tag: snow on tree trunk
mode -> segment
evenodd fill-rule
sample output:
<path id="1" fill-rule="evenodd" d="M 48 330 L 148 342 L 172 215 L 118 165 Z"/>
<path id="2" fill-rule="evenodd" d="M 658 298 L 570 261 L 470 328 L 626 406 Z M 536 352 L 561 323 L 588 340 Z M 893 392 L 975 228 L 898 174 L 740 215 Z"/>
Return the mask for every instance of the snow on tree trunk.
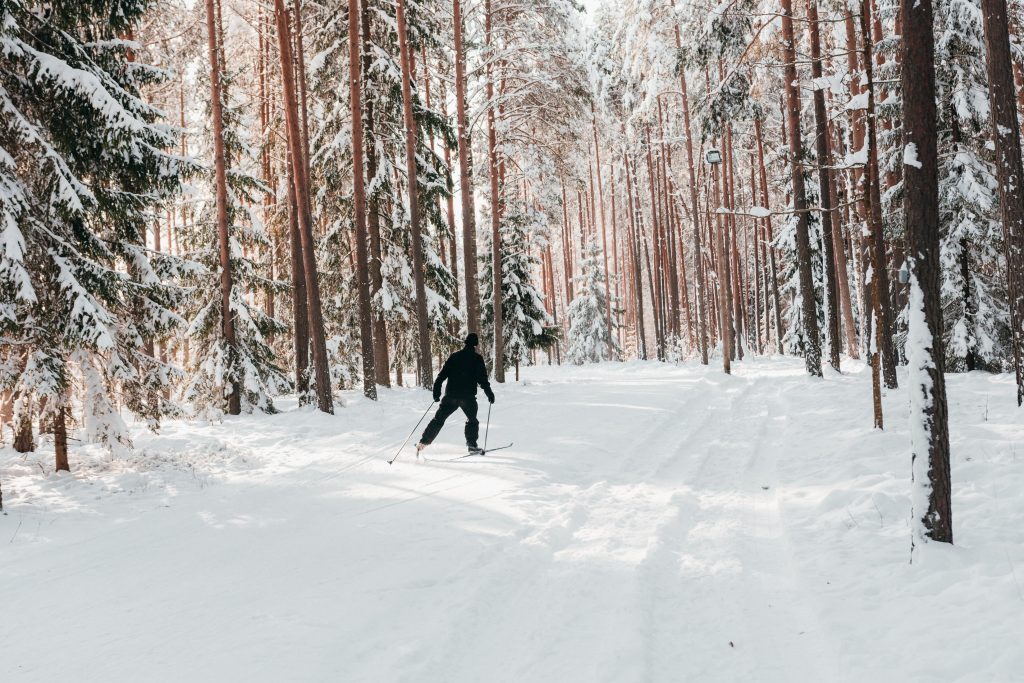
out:
<path id="1" fill-rule="evenodd" d="M 907 341 L 912 471 L 912 518 L 914 542 L 930 540 L 952 543 L 949 436 L 942 347 L 942 314 L 939 292 L 939 211 L 933 25 L 931 0 L 915 0 L 914 4 L 904 3 L 900 10 L 905 31 L 902 48 L 903 134 L 906 146 L 904 173 L 904 224 L 907 230 L 907 258 L 909 270 L 908 337 Z"/>

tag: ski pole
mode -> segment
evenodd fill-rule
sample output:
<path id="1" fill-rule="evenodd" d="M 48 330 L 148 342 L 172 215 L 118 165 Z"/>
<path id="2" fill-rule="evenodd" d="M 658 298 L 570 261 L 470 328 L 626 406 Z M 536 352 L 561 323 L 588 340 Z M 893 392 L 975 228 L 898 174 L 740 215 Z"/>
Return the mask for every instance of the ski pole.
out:
<path id="1" fill-rule="evenodd" d="M 485 454 L 487 450 L 487 442 L 489 431 L 489 422 L 491 411 L 492 404 L 489 403 L 488 410 L 485 432 L 485 445 L 483 450 Z"/>
<path id="2" fill-rule="evenodd" d="M 420 425 L 436 402 L 437 401 L 432 401 L 410 434 L 403 443 L 396 453 L 393 458 L 387 461 L 390 466 L 398 457 L 398 456 L 418 429 Z"/>

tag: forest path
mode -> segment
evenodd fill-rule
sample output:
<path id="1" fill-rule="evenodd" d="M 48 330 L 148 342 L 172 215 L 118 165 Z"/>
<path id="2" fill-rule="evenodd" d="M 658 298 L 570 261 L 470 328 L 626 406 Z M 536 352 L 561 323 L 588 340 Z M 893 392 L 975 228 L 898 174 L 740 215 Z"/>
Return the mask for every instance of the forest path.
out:
<path id="1" fill-rule="evenodd" d="M 489 456 L 461 459 L 462 418 L 455 414 L 420 463 L 409 445 L 392 467 L 386 464 L 430 399 L 420 390 L 384 390 L 378 404 L 348 394 L 349 405 L 332 417 L 288 406 L 277 416 L 249 416 L 209 425 L 168 423 L 160 436 L 139 436 L 137 454 L 125 462 L 81 450 L 81 466 L 70 476 L 32 477 L 32 462 L 4 478 L 11 514 L 0 523 L 0 577 L 8 619 L 0 623 L 0 643 L 16 646 L 0 658 L 0 680 L 279 681 L 854 681 L 872 670 L 875 628 L 896 628 L 893 613 L 872 615 L 871 602 L 903 595 L 893 577 L 906 570 L 906 533 L 890 525 L 875 529 L 871 517 L 899 518 L 902 478 L 873 474 L 863 494 L 851 488 L 847 464 L 900 443 L 891 435 L 873 436 L 847 408 L 855 400 L 870 408 L 862 373 L 808 381 L 798 359 L 738 363 L 731 378 L 714 368 L 635 363 L 578 368 L 528 368 L 523 383 L 499 387 L 491 421 L 490 445 L 515 441 L 515 447 Z M 1022 619 L 1004 616 L 1007 643 Z M 881 469 L 881 461 L 856 464 L 854 473 Z M 966 564 L 955 585 L 980 572 Z M 855 581 L 878 566 L 870 585 Z M 880 671 L 893 673 L 896 650 Z M 842 557 L 850 544 L 864 559 Z"/>

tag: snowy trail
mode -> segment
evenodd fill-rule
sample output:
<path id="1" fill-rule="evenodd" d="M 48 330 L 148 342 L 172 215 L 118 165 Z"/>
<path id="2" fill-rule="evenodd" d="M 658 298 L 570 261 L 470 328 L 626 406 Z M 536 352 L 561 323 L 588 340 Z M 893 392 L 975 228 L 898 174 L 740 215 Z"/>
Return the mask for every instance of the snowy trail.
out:
<path id="1" fill-rule="evenodd" d="M 906 403 L 899 391 L 887 396 L 888 432 L 871 433 L 865 372 L 808 381 L 797 359 L 739 363 L 732 378 L 710 368 L 635 363 L 578 369 L 528 368 L 522 384 L 500 388 L 491 423 L 491 444 L 516 441 L 516 447 L 487 457 L 445 461 L 461 454 L 461 419 L 454 416 L 421 463 L 409 446 L 393 467 L 385 464 L 430 400 L 421 390 L 386 390 L 376 405 L 356 397 L 333 418 L 305 410 L 203 426 L 170 423 L 161 437 L 139 436 L 140 453 L 124 463 L 82 448 L 83 464 L 74 475 L 40 478 L 37 462 L 0 449 L 0 470 L 10 514 L 0 518 L 0 577 L 7 619 L 0 621 L 0 680 L 632 681 L 1011 680 L 1024 666 L 1017 642 L 1024 631 L 1019 584 L 1024 581 L 1024 514 L 1016 496 L 1024 482 L 1024 429 L 993 391 L 1003 379 L 975 376 L 952 380 L 956 497 L 965 520 L 959 547 L 927 554 L 913 567 L 907 561 L 905 432 L 898 416 Z M 983 625 L 948 612 L 948 603 L 991 617 Z M 912 645 L 931 656 L 905 656 Z"/>

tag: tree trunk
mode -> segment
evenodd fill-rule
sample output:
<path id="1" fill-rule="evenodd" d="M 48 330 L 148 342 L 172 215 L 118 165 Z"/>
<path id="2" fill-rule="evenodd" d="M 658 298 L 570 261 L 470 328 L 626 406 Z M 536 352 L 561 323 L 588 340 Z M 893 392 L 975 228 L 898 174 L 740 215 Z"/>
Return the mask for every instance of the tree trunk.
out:
<path id="1" fill-rule="evenodd" d="M 962 282 L 962 295 L 965 307 L 965 316 L 972 344 L 965 355 L 965 369 L 969 372 L 977 369 L 976 339 L 976 318 L 977 312 L 970 285 L 971 272 L 968 254 L 969 244 L 966 238 L 961 238 L 960 243 L 960 271 Z"/>
<path id="2" fill-rule="evenodd" d="M 10 390 L 6 389 L 0 392 L 0 443 L 4 443 L 3 428 L 9 426 L 13 429 L 14 405 L 13 395 Z"/>
<path id="3" fill-rule="evenodd" d="M 847 262 L 845 241 L 842 226 L 849 222 L 836 214 L 836 218 L 833 222 L 832 238 L 840 312 L 847 343 L 847 351 L 851 358 L 858 359 L 859 354 L 849 282 L 849 274 Z M 838 197 L 839 178 L 836 172 L 830 171 L 830 200 L 834 211 L 841 203 Z M 834 127 L 830 126 L 830 139 L 835 144 Z M 849 210 L 849 204 L 845 203 L 845 216 L 848 220 Z M 834 160 L 834 153 L 829 158 Z"/>
<path id="4" fill-rule="evenodd" d="M 742 284 L 736 240 L 737 229 L 735 212 L 734 163 L 731 126 L 726 126 L 726 133 L 724 155 L 723 183 L 724 203 L 728 212 L 722 221 L 727 227 L 725 250 L 726 254 L 725 272 L 727 293 L 730 298 L 730 318 L 732 326 L 731 332 L 733 360 L 742 360 L 743 356 L 742 340 L 743 330 Z"/>
<path id="5" fill-rule="evenodd" d="M 611 304 L 612 300 L 610 288 L 610 280 L 608 252 L 607 230 L 605 220 L 604 193 L 601 172 L 601 164 L 600 149 L 597 130 L 596 111 L 592 102 L 591 106 L 594 146 L 596 158 L 597 182 L 597 188 L 599 203 L 601 231 L 602 235 L 602 247 L 604 262 L 605 292 L 606 298 L 606 325 L 609 339 L 608 346 L 609 358 L 613 357 L 614 347 L 614 341 L 611 311 Z"/>
<path id="6" fill-rule="evenodd" d="M 761 241 L 759 233 L 759 219 L 754 218 L 751 225 L 754 257 L 753 269 L 754 291 L 753 301 L 754 305 L 754 339 L 756 354 L 764 355 L 764 339 L 762 335 L 762 306 L 763 298 L 762 285 L 764 269 L 764 265 L 760 258 L 761 250 Z M 751 151 L 749 158 L 750 205 L 758 206 L 757 194 L 756 165 L 754 153 Z"/>
<path id="7" fill-rule="evenodd" d="M 849 171 L 850 196 L 849 200 L 852 205 L 856 224 L 851 231 L 855 236 L 863 233 L 866 220 L 863 209 L 865 202 L 858 201 L 857 194 L 866 195 L 865 176 L 862 167 L 854 165 Z M 846 40 L 847 68 L 850 74 L 858 73 L 860 69 L 858 59 L 861 52 L 857 43 L 857 35 L 852 10 L 848 5 L 844 17 Z M 854 249 L 853 254 L 858 266 L 858 291 L 861 328 L 860 340 L 865 349 L 870 343 L 870 335 L 864 333 L 871 316 L 869 312 L 870 300 L 862 285 L 863 260 L 859 249 Z M 850 110 L 850 143 L 855 154 L 863 149 L 865 141 L 865 131 L 863 109 L 858 108 Z M 849 96 L 851 100 L 861 94 L 862 90 L 858 78 L 849 78 L 848 82 Z"/>
<path id="8" fill-rule="evenodd" d="M 460 192 L 462 215 L 467 321 L 469 331 L 478 332 L 480 324 L 479 286 L 477 272 L 477 260 L 475 206 L 472 177 L 473 169 L 472 146 L 467 119 L 465 49 L 463 43 L 463 21 L 461 7 L 461 0 L 453 0 L 454 45 L 455 51 L 455 79 L 458 137 L 458 150 L 460 170 Z"/>
<path id="9" fill-rule="evenodd" d="M 679 284 L 679 265 L 676 258 L 676 248 L 673 197 L 668 169 L 668 155 L 665 143 L 665 130 L 663 109 L 661 99 L 658 97 L 657 104 L 659 136 L 657 169 L 660 181 L 662 202 L 662 221 L 664 244 L 664 260 L 667 266 L 665 275 L 669 297 L 668 326 L 677 339 L 681 338 L 681 327 L 682 299 Z"/>
<path id="10" fill-rule="evenodd" d="M 1007 267 L 1007 280 L 1018 405 L 1024 404 L 1024 167 L 1022 163 L 1020 133 L 1016 107 L 1008 31 L 1006 0 L 982 0 L 982 12 L 985 35 L 991 116 L 996 153 L 996 160 Z M 908 25 L 906 33 L 911 33 Z"/>
<path id="11" fill-rule="evenodd" d="M 60 406 L 56 409 L 53 420 L 55 457 L 55 470 L 60 471 L 70 471 L 68 456 L 66 420 L 66 407 L 62 398 Z"/>
<path id="12" fill-rule="evenodd" d="M 707 313 L 704 303 L 706 296 L 706 284 L 703 276 L 702 259 L 701 227 L 693 149 L 692 130 L 690 119 L 687 85 L 685 69 L 681 67 L 679 71 L 684 132 L 686 139 L 688 182 L 692 215 L 694 272 L 696 295 L 697 340 L 702 364 L 708 365 L 707 334 Z M 681 41 L 680 30 L 677 24 L 674 28 L 677 49 L 681 49 Z"/>
<path id="13" fill-rule="evenodd" d="M 356 272 L 359 306 L 361 349 L 363 368 L 363 392 L 368 397 L 376 401 L 376 373 L 372 326 L 373 317 L 370 296 L 365 181 L 361 83 L 361 42 L 359 17 L 359 0 L 349 0 L 349 79 L 352 122 L 353 186 L 353 200 L 355 220 L 355 240 Z"/>
<path id="14" fill-rule="evenodd" d="M 290 154 L 286 159 L 288 178 L 288 186 L 287 190 L 292 297 L 293 327 L 293 346 L 295 357 L 296 390 L 301 404 L 309 401 L 309 318 L 307 307 L 306 283 L 298 219 L 298 207 L 295 190 L 295 170 Z"/>
<path id="15" fill-rule="evenodd" d="M 732 342 L 731 305 L 729 292 L 726 288 L 727 279 L 722 275 L 727 263 L 724 244 L 725 239 L 723 234 L 724 228 L 722 219 L 718 209 L 721 205 L 718 172 L 718 165 L 714 165 L 712 170 L 713 184 L 713 199 L 715 211 L 713 218 L 709 216 L 709 226 L 714 226 L 714 257 L 716 261 L 715 270 L 715 279 L 717 284 L 720 336 L 722 343 L 723 370 L 725 374 L 731 374 Z"/>
<path id="16" fill-rule="evenodd" d="M 620 259 L 618 248 L 617 213 L 616 198 L 617 188 L 615 181 L 615 168 L 613 160 L 609 167 L 609 174 L 611 189 L 611 222 L 613 266 L 614 266 L 615 278 L 614 289 L 615 299 L 621 307 L 619 279 L 621 278 L 622 265 Z M 621 349 L 623 346 L 623 331 L 624 325 L 620 322 L 618 329 L 618 336 Z"/>
<path id="17" fill-rule="evenodd" d="M 298 223 L 307 299 L 307 309 L 312 347 L 318 406 L 321 411 L 333 414 L 333 402 L 327 357 L 325 333 L 315 257 L 309 206 L 309 184 L 302 152 L 302 139 L 300 131 L 299 108 L 297 104 L 289 21 L 283 0 L 275 0 L 275 17 L 277 26 L 284 98 L 284 108 L 289 149 L 293 167 Z M 354 24 L 358 14 L 350 5 L 350 18 Z M 357 0 L 350 0 L 350 4 L 357 4 Z M 370 349 L 372 362 L 372 345 Z"/>
<path id="18" fill-rule="evenodd" d="M 803 175 L 803 162 L 800 123 L 800 101 L 798 76 L 796 66 L 796 49 L 793 25 L 792 0 L 782 0 L 781 4 L 786 112 L 786 121 L 792 176 L 793 205 L 797 220 L 796 230 L 797 262 L 801 303 L 801 317 L 803 325 L 803 348 L 806 370 L 810 376 L 822 376 L 820 342 L 812 273 L 807 209 Z"/>
<path id="19" fill-rule="evenodd" d="M 455 287 L 453 293 L 454 303 L 458 308 L 459 302 L 459 290 L 458 286 L 459 272 L 457 258 L 456 234 L 454 204 L 454 194 L 450 192 L 446 195 L 447 211 L 447 220 L 450 232 L 449 251 L 450 268 L 455 282 Z M 443 79 L 441 85 L 441 92 L 442 114 L 447 120 L 447 99 Z M 451 170 L 451 156 L 448 144 L 443 142 L 442 145 L 443 149 L 445 166 Z M 453 329 L 453 334 L 457 334 L 458 330 Z"/>
<path id="20" fill-rule="evenodd" d="M 868 151 L 866 200 L 868 204 L 866 215 L 869 224 L 872 279 L 872 284 L 877 293 L 878 302 L 876 343 L 881 356 L 882 374 L 886 387 L 892 389 L 898 387 L 892 329 L 892 310 L 889 294 L 889 281 L 882 219 L 874 92 L 873 63 L 873 44 L 870 34 L 871 0 L 862 0 L 861 23 L 865 74 L 867 81 L 866 87 L 868 96 L 866 122 Z"/>
<path id="21" fill-rule="evenodd" d="M 262 179 L 265 184 L 276 191 L 276 184 L 273 178 L 270 133 L 269 80 L 267 76 L 269 48 L 267 37 L 267 23 L 262 7 L 258 10 L 258 57 L 257 62 L 260 134 L 261 143 L 260 158 Z M 268 280 L 275 280 L 275 250 L 277 239 L 272 228 L 268 230 L 268 238 L 271 244 L 267 251 Z M 272 208 L 277 200 L 274 191 L 263 194 L 262 222 L 265 226 L 272 226 Z M 275 297 L 272 286 L 268 286 L 265 291 L 265 314 L 272 319 L 276 316 L 275 305 Z M 268 336 L 268 342 L 273 342 L 273 333 Z M 168 245 L 170 249 L 170 236 Z"/>
<path id="22" fill-rule="evenodd" d="M 383 287 L 382 266 L 382 249 L 380 227 L 380 202 L 377 193 L 371 192 L 367 198 L 367 222 L 370 246 L 371 310 L 373 299 Z M 386 321 L 382 311 L 371 312 L 373 317 L 374 361 L 376 383 L 386 387 L 390 386 L 390 363 Z M 366 115 L 364 128 L 366 164 L 367 177 L 372 187 L 377 186 L 376 179 L 378 172 L 376 151 L 375 108 L 373 98 L 367 98 L 365 104 Z M 361 22 L 363 47 L 362 54 L 362 66 L 365 79 L 373 63 L 370 47 L 371 33 L 369 4 L 364 2 L 361 13 Z"/>
<path id="23" fill-rule="evenodd" d="M 294 9 L 290 14 L 294 17 L 295 25 L 294 42 L 296 78 L 296 86 L 299 105 L 299 112 L 301 124 L 301 149 L 303 161 L 303 171 L 308 192 L 310 173 L 310 155 L 306 77 L 306 71 L 304 57 L 304 41 L 301 12 L 302 12 L 301 0 L 293 0 Z M 311 203 L 307 200 L 302 206 L 304 210 L 308 212 L 308 221 L 312 226 Z"/>
<path id="24" fill-rule="evenodd" d="M 17 423 L 13 426 L 15 427 L 13 447 L 16 452 L 22 453 L 26 453 L 34 451 L 34 440 L 31 405 L 27 405 L 21 410 L 15 412 L 18 416 Z"/>
<path id="25" fill-rule="evenodd" d="M 638 228 L 636 218 L 636 205 L 634 201 L 634 194 L 631 169 L 628 157 L 624 151 L 624 163 L 627 187 L 628 205 L 630 217 L 629 224 L 629 236 L 633 275 L 633 284 L 635 299 L 635 310 L 638 339 L 638 357 L 642 360 L 647 360 L 647 353 L 646 334 L 644 320 L 644 307 L 642 285 L 642 277 L 639 252 Z"/>
<path id="26" fill-rule="evenodd" d="M 418 193 L 418 175 L 416 163 L 416 126 L 412 105 L 411 78 L 411 56 L 408 44 L 405 15 L 405 0 L 396 0 L 396 17 L 401 57 L 403 106 L 406 143 L 406 159 L 412 240 L 414 279 L 416 296 L 417 326 L 419 350 L 419 358 L 420 386 L 429 389 L 433 384 L 432 360 L 427 311 L 424 265 Z"/>
<path id="27" fill-rule="evenodd" d="M 565 282 L 565 305 L 567 310 L 573 297 L 572 276 L 572 260 L 573 252 L 571 238 L 571 227 L 568 212 L 568 205 L 565 187 L 564 177 L 560 178 L 562 198 L 563 221 L 562 226 L 563 260 L 563 267 Z"/>
<path id="28" fill-rule="evenodd" d="M 654 269 L 658 272 L 651 271 L 652 266 L 649 251 L 646 245 L 646 236 L 643 240 L 649 273 L 648 279 L 651 291 L 656 338 L 657 357 L 660 361 L 665 359 L 665 339 L 666 335 L 663 312 L 664 292 L 661 285 L 663 281 L 660 254 L 661 221 L 659 216 L 655 173 L 652 158 L 652 147 L 649 127 L 645 127 L 646 147 L 646 160 L 651 204 L 650 208 L 652 233 L 652 241 L 655 251 Z"/>
<path id="29" fill-rule="evenodd" d="M 833 232 L 838 230 L 838 224 L 834 224 L 833 194 L 831 171 L 833 164 L 825 102 L 824 90 L 817 84 L 823 75 L 821 56 L 821 43 L 819 33 L 817 0 L 807 0 L 807 9 L 812 67 L 812 76 L 814 80 L 813 95 L 816 134 L 815 138 L 818 168 L 820 200 L 820 213 L 822 224 L 825 273 L 826 324 L 829 335 L 829 363 L 836 371 L 840 371 L 840 353 L 839 302 L 835 248 Z"/>
<path id="30" fill-rule="evenodd" d="M 910 370 L 911 438 L 915 540 L 931 540 L 952 543 L 949 436 L 944 371 L 942 311 L 940 295 L 940 246 L 933 23 L 931 0 L 916 0 L 912 3 L 902 3 L 900 9 L 905 31 L 901 45 L 902 63 L 904 161 L 904 215 L 907 239 L 907 257 L 910 276 L 910 316 L 907 342 Z M 1008 79 L 1010 75 L 1008 61 L 1005 70 Z"/>
<path id="31" fill-rule="evenodd" d="M 493 14 L 490 0 L 485 0 L 485 40 L 487 48 L 486 86 L 487 106 L 488 146 L 491 204 L 492 255 L 493 293 L 492 311 L 493 309 L 494 378 L 496 382 L 504 382 L 503 296 L 503 279 L 501 237 L 500 232 L 501 202 L 498 178 L 498 163 L 494 95 L 494 82 L 492 69 L 493 57 Z"/>
<path id="32" fill-rule="evenodd" d="M 766 233 L 766 248 L 769 264 L 770 287 L 772 298 L 775 329 L 775 335 L 778 353 L 785 354 L 782 340 L 783 328 L 781 318 L 781 305 L 778 284 L 777 269 L 772 222 L 770 215 L 765 217 L 764 222 Z M 765 209 L 769 209 L 769 200 L 766 167 L 764 157 L 763 135 L 761 122 L 760 118 L 755 118 L 754 122 L 758 156 L 759 175 L 761 199 Z"/>
<path id="33" fill-rule="evenodd" d="M 227 203 L 226 163 L 224 143 L 221 76 L 221 47 L 218 43 L 220 32 L 213 0 L 207 0 L 206 5 L 209 56 L 211 69 L 211 113 L 214 143 L 217 222 L 220 266 L 221 312 L 221 335 L 230 350 L 229 364 L 238 362 L 233 310 L 231 306 L 232 280 Z M 231 377 L 227 398 L 228 406 L 227 413 L 237 415 L 241 412 L 240 389 L 236 378 Z"/>

